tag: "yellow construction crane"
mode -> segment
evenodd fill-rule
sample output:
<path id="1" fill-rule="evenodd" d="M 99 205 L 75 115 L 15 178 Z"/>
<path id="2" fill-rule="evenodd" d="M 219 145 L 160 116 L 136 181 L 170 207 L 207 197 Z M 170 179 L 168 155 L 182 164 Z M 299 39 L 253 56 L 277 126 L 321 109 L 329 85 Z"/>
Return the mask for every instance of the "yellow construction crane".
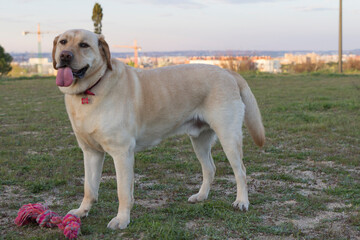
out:
<path id="1" fill-rule="evenodd" d="M 137 45 L 137 40 L 134 40 L 134 44 L 133 46 L 125 45 L 113 45 L 113 47 L 118 48 L 129 48 L 134 49 L 134 66 L 137 67 L 138 67 L 138 51 L 142 50 L 141 49 L 141 47 Z"/>

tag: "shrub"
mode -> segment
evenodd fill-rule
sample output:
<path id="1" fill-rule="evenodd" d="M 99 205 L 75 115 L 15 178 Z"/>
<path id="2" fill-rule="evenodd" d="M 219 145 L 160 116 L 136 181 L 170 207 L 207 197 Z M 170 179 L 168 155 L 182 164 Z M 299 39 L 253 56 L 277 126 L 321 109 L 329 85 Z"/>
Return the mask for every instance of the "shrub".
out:
<path id="1" fill-rule="evenodd" d="M 360 61 L 353 58 L 351 58 L 349 59 L 343 63 L 343 70 L 346 71 L 360 71 Z"/>
<path id="2" fill-rule="evenodd" d="M 221 61 L 220 66 L 223 68 L 228 69 L 235 72 L 245 72 L 254 71 L 256 70 L 255 65 L 251 60 L 245 60 L 239 61 L 237 60 L 233 57 L 229 57 L 228 59 Z"/>

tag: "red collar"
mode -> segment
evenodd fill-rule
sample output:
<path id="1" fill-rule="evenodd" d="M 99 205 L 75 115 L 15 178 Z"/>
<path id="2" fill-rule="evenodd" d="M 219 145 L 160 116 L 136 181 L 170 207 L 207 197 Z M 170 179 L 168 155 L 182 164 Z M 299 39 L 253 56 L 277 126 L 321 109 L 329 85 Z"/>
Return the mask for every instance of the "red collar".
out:
<path id="1" fill-rule="evenodd" d="M 95 94 L 90 90 L 93 88 L 99 83 L 102 78 L 100 78 L 95 84 L 86 90 L 83 94 L 87 95 L 91 95 L 95 96 Z M 82 100 L 81 103 L 84 104 L 89 104 L 90 102 L 89 98 L 88 97 L 84 97 L 80 100 Z"/>
<path id="2" fill-rule="evenodd" d="M 84 93 L 86 95 L 91 95 L 95 96 L 96 95 L 92 92 L 91 91 L 92 87 L 93 88 L 101 81 L 102 77 L 94 84 L 94 85 L 87 89 Z"/>

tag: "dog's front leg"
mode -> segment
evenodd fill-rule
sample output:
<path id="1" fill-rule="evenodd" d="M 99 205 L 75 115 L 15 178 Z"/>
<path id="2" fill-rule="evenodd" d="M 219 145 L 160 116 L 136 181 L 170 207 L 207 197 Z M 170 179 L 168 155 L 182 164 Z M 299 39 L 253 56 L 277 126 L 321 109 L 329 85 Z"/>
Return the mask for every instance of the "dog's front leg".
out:
<path id="1" fill-rule="evenodd" d="M 94 150 L 84 149 L 83 147 L 84 161 L 85 172 L 84 187 L 84 197 L 82 202 L 79 208 L 71 210 L 68 214 L 73 214 L 79 217 L 83 217 L 87 216 L 91 208 L 92 204 L 98 200 L 98 193 L 101 176 L 103 165 L 105 153 Z"/>
<path id="2" fill-rule="evenodd" d="M 134 147 L 125 147 L 120 150 L 113 153 L 108 153 L 113 157 L 116 170 L 117 185 L 117 189 L 119 204 L 118 213 L 116 217 L 109 222 L 108 227 L 114 230 L 117 229 L 125 229 L 130 222 L 130 211 L 132 207 L 134 200 L 133 194 L 134 180 Z"/>

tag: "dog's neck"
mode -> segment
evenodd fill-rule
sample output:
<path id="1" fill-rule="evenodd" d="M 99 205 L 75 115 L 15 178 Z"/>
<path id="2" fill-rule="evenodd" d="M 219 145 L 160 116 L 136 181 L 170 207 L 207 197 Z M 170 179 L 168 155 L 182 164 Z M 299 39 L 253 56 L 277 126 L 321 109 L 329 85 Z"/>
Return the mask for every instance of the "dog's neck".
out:
<path id="1" fill-rule="evenodd" d="M 92 92 L 91 89 L 95 87 L 101 80 L 103 76 L 101 77 L 100 78 L 96 83 L 86 90 L 83 94 L 88 95 L 94 95 L 96 94 Z"/>

